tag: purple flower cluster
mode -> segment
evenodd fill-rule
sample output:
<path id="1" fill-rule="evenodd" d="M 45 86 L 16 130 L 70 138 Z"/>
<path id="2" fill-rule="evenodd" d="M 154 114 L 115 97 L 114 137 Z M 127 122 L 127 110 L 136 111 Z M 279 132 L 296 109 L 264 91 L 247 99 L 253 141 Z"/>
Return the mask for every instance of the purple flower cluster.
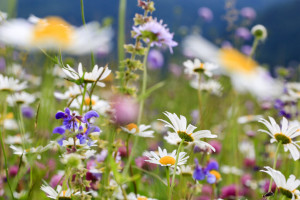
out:
<path id="1" fill-rule="evenodd" d="M 88 137 L 88 134 L 92 132 L 100 132 L 100 128 L 96 126 L 93 126 L 88 120 L 94 117 L 98 118 L 99 114 L 95 111 L 89 111 L 83 116 L 78 115 L 76 112 L 71 112 L 69 108 L 66 108 L 64 112 L 60 111 L 56 113 L 55 117 L 57 118 L 55 119 L 63 119 L 63 125 L 54 128 L 53 133 L 57 133 L 62 135 L 65 134 L 66 130 L 67 130 L 73 133 L 78 133 L 77 136 L 81 143 L 85 143 L 85 141 Z M 86 125 L 86 130 L 84 130 L 83 125 L 79 125 L 79 121 L 80 122 Z"/>
<path id="2" fill-rule="evenodd" d="M 219 167 L 218 163 L 216 161 L 212 161 L 208 163 L 206 167 L 204 168 L 200 166 L 197 159 L 195 159 L 195 162 L 196 166 L 193 174 L 193 178 L 196 180 L 202 180 L 206 179 L 206 181 L 210 184 L 214 184 L 217 180 L 216 176 L 210 173 L 210 171 L 214 170 L 218 171 Z"/>
<path id="3" fill-rule="evenodd" d="M 133 27 L 133 31 L 137 34 L 135 34 L 135 38 L 139 36 L 141 36 L 148 40 L 146 41 L 151 43 L 151 47 L 155 45 L 159 47 L 165 45 L 169 48 L 171 53 L 173 53 L 172 47 L 178 46 L 177 42 L 173 41 L 173 36 L 174 34 L 169 32 L 169 30 L 166 25 L 164 25 L 162 20 L 161 19 L 158 23 L 157 19 L 155 19 L 137 27 Z"/>

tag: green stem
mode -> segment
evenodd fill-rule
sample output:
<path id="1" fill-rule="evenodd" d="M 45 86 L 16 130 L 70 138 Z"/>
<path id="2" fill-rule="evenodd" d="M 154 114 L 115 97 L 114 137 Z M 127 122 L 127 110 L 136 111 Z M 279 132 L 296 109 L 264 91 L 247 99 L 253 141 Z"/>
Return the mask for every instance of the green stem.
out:
<path id="1" fill-rule="evenodd" d="M 167 166 L 166 169 L 166 174 L 167 178 L 168 188 L 167 192 L 168 200 L 171 200 L 170 189 L 171 191 L 170 182 L 170 173 L 169 166 Z"/>
<path id="2" fill-rule="evenodd" d="M 199 111 L 199 125 L 201 129 L 202 127 L 202 105 L 201 88 L 200 90 L 201 82 L 201 74 L 199 73 L 198 88 L 198 103 L 199 109 L 198 107 Z"/>
<path id="3" fill-rule="evenodd" d="M 85 102 L 85 96 L 87 88 L 87 83 L 85 83 L 84 90 L 82 96 L 82 101 L 80 109 L 80 115 L 84 114 L 83 113 L 83 106 Z M 91 99 L 90 100 L 91 102 Z"/>
<path id="4" fill-rule="evenodd" d="M 20 131 L 22 139 L 22 146 L 24 150 L 26 150 L 25 141 L 25 133 L 24 122 L 22 113 L 21 108 L 20 104 L 19 106 L 18 104 L 19 121 Z"/>
<path id="5" fill-rule="evenodd" d="M 81 16 L 83 24 L 84 25 L 86 25 L 85 17 L 84 10 L 84 4 L 83 0 L 80 0 L 81 6 Z M 94 54 L 95 53 L 91 52 L 91 57 L 92 67 L 94 67 L 95 63 L 95 59 Z"/>
<path id="6" fill-rule="evenodd" d="M 141 96 L 144 97 L 146 92 L 147 82 L 147 62 L 148 54 L 150 47 L 150 43 L 146 49 L 146 50 L 143 62 L 143 78 L 142 89 Z M 129 156 L 128 161 L 124 169 L 123 174 L 127 174 L 128 170 L 130 166 L 130 164 L 133 158 L 133 155 L 137 146 L 139 138 L 138 136 L 135 136 L 134 142 L 131 153 Z M 143 98 L 142 97 L 139 108 L 139 112 L 137 124 L 140 125 L 141 121 L 141 118 L 143 114 L 143 110 L 144 104 L 145 99 Z"/>
<path id="7" fill-rule="evenodd" d="M 278 144 L 275 155 L 273 163 L 273 169 L 276 169 L 277 159 L 280 147 L 282 142 L 280 141 Z M 270 181 L 268 192 L 270 192 L 272 187 L 273 180 L 271 176 Z"/>
<path id="8" fill-rule="evenodd" d="M 170 196 L 172 200 L 172 192 L 174 187 L 175 179 L 176 172 L 177 168 L 178 160 L 180 151 L 181 151 L 182 146 L 184 142 L 184 140 L 181 140 L 181 142 L 178 148 L 176 156 L 176 160 L 173 173 L 172 180 L 170 195 Z"/>
<path id="9" fill-rule="evenodd" d="M 125 37 L 125 30 L 126 12 L 126 0 L 120 0 L 119 5 L 119 19 L 118 17 L 119 23 L 118 40 L 118 54 L 119 64 L 123 59 L 124 61 L 125 55 L 124 51 Z M 122 66 L 122 70 L 124 70 L 123 68 Z"/>
<path id="10" fill-rule="evenodd" d="M 255 37 L 252 47 L 250 55 L 250 58 L 253 58 L 255 52 L 259 41 L 259 39 Z"/>
<path id="11" fill-rule="evenodd" d="M 4 96 L 3 105 L 2 122 L 2 131 L 0 133 L 0 138 L 2 153 L 3 151 L 4 161 L 5 172 L 6 174 L 7 182 L 10 192 L 11 196 L 13 200 L 15 199 L 13 193 L 10 183 L 9 178 L 8 168 L 7 159 L 5 148 L 3 140 L 4 134 L 3 136 L 4 130 L 4 122 L 6 115 L 7 103 L 6 99 L 6 95 L 2 95 Z"/>

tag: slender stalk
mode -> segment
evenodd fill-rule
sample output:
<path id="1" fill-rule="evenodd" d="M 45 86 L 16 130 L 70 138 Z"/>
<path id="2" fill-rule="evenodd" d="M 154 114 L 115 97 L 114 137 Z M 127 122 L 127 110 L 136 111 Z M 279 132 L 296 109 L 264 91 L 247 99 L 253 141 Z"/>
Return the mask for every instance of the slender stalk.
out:
<path id="1" fill-rule="evenodd" d="M 255 37 L 252 47 L 250 55 L 250 58 L 253 58 L 255 52 L 259 41 L 260 40 L 256 37 Z"/>
<path id="2" fill-rule="evenodd" d="M 119 22 L 118 39 L 118 54 L 119 64 L 123 59 L 124 61 L 125 55 L 124 51 L 125 37 L 125 30 L 126 12 L 126 0 L 119 0 L 119 19 L 118 17 Z M 122 68 L 122 70 L 124 70 L 123 66 L 121 66 Z"/>
<path id="3" fill-rule="evenodd" d="M 85 17 L 84 10 L 84 4 L 83 0 L 80 0 L 81 6 L 81 16 L 83 24 L 84 25 L 86 25 Z M 92 66 L 96 65 L 95 64 L 95 59 L 94 54 L 95 53 L 91 52 L 91 58 Z"/>
<path id="4" fill-rule="evenodd" d="M 172 177 L 172 181 L 170 195 L 171 198 L 169 199 L 172 199 L 172 192 L 174 187 L 175 179 L 175 178 L 177 167 L 179 155 L 180 152 L 183 144 L 184 142 L 184 140 L 181 140 L 181 142 L 178 148 L 176 156 L 176 160 L 174 168 L 173 176 Z"/>
<path id="5" fill-rule="evenodd" d="M 199 111 L 199 124 L 200 128 L 204 128 L 202 126 L 202 103 L 201 90 L 200 85 L 201 87 L 201 74 L 199 73 L 198 88 L 198 103 L 199 109 L 198 107 Z"/>
<path id="6" fill-rule="evenodd" d="M 4 96 L 3 104 L 2 121 L 2 127 L 1 127 L 2 129 L 0 133 L 0 137 L 1 147 L 4 159 L 4 165 L 6 176 L 7 182 L 10 192 L 11 196 L 13 200 L 15 199 L 13 193 L 10 183 L 9 178 L 8 168 L 7 159 L 5 148 L 3 140 L 4 134 L 3 135 L 4 131 L 4 118 L 5 120 L 7 106 L 6 95 L 2 95 Z"/>
<path id="7" fill-rule="evenodd" d="M 82 96 L 82 101 L 80 109 L 80 115 L 84 114 L 83 113 L 83 106 L 85 103 L 85 96 L 87 89 L 87 83 L 85 83 L 84 90 Z M 90 100 L 91 102 L 91 99 Z"/>
<path id="8" fill-rule="evenodd" d="M 282 142 L 280 141 L 278 144 L 275 154 L 274 160 L 273 163 L 273 169 L 276 169 L 277 159 L 280 147 Z M 273 180 L 271 176 L 270 181 L 268 192 L 270 192 L 272 187 Z"/>
<path id="9" fill-rule="evenodd" d="M 25 133 L 24 122 L 22 113 L 21 108 L 20 104 L 19 106 L 18 104 L 19 121 L 20 131 L 22 139 L 22 146 L 24 150 L 26 150 L 25 141 Z"/>
<path id="10" fill-rule="evenodd" d="M 171 191 L 170 182 L 170 173 L 169 166 L 167 166 L 166 169 L 166 174 L 167 178 L 168 188 L 167 192 L 168 200 L 171 200 L 170 189 Z"/>
<path id="11" fill-rule="evenodd" d="M 146 50 L 143 62 L 143 76 L 142 89 L 141 96 L 142 96 L 139 109 L 138 119 L 137 124 L 139 125 L 141 122 L 141 117 L 142 119 L 144 105 L 145 99 L 144 97 L 146 93 L 147 81 L 147 60 L 150 47 L 150 43 L 146 49 Z M 135 136 L 134 144 L 133 145 L 132 152 L 129 156 L 128 161 L 124 169 L 123 174 L 127 174 L 128 170 L 130 166 L 131 160 L 132 162 L 133 155 L 137 146 L 139 138 L 138 136 Z"/>

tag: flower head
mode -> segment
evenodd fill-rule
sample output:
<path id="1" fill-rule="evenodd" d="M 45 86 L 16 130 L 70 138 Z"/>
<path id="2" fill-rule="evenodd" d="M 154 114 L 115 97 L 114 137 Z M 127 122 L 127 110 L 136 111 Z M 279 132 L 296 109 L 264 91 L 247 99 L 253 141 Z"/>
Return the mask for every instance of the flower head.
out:
<path id="1" fill-rule="evenodd" d="M 6 44 L 12 45 L 23 48 L 36 49 L 48 49 L 61 50 L 73 54 L 84 54 L 96 50 L 110 41 L 112 36 L 112 32 L 110 28 L 99 29 L 99 25 L 96 23 L 90 23 L 82 27 L 77 28 L 71 25 L 61 18 L 59 17 L 49 17 L 41 19 L 30 15 L 29 20 L 21 19 L 13 19 L 3 23 L 0 27 L 0 40 Z"/>
<path id="2" fill-rule="evenodd" d="M 63 68 L 64 73 L 76 83 L 78 84 L 87 83 L 92 83 L 97 82 L 97 85 L 101 87 L 103 87 L 106 85 L 102 82 L 100 81 L 104 80 L 111 72 L 112 71 L 107 68 L 103 67 L 98 67 L 98 65 L 95 65 L 92 71 L 93 72 L 83 72 L 82 65 L 83 64 L 79 63 L 78 68 L 78 72 L 76 72 L 73 68 L 68 65 L 67 66 L 66 68 Z"/>
<path id="3" fill-rule="evenodd" d="M 208 130 L 203 130 L 194 132 L 194 131 L 197 127 L 194 126 L 190 124 L 187 127 L 187 121 L 185 117 L 181 115 L 180 114 L 180 118 L 174 113 L 165 112 L 164 114 L 168 117 L 171 122 L 171 123 L 168 122 L 164 120 L 160 119 L 159 120 L 165 123 L 165 126 L 171 128 L 174 132 L 170 134 L 174 134 L 178 136 L 171 137 L 177 140 L 180 138 L 180 139 L 187 143 L 191 143 L 202 144 L 206 146 L 208 146 L 214 151 L 216 150 L 209 144 L 200 140 L 200 139 L 205 138 L 214 138 L 218 136 L 211 134 L 212 133 Z"/>
<path id="4" fill-rule="evenodd" d="M 61 199 L 63 197 L 66 199 L 71 199 L 73 191 L 69 189 L 65 190 L 62 189 L 62 186 L 58 185 L 57 186 L 56 190 L 51 187 L 52 186 L 46 185 L 42 185 L 41 187 L 41 191 L 42 190 L 48 195 L 46 196 L 52 199 Z"/>
<path id="5" fill-rule="evenodd" d="M 276 184 L 276 186 L 280 191 L 280 192 L 288 198 L 291 199 L 299 199 L 300 197 L 300 191 L 296 189 L 300 186 L 300 180 L 296 179 L 297 178 L 293 175 L 290 175 L 287 181 L 285 177 L 280 171 L 275 170 L 270 167 L 265 167 L 266 170 L 260 170 L 270 175 Z"/>
<path id="6" fill-rule="evenodd" d="M 200 166 L 197 159 L 195 159 L 196 166 L 193 174 L 193 178 L 196 180 L 204 180 L 206 177 L 207 182 L 210 184 L 217 183 L 215 182 L 220 181 L 221 177 L 220 173 L 218 172 L 219 168 L 219 166 L 217 162 L 216 161 L 212 161 L 208 163 L 208 165 L 204 168 Z"/>
<path id="7" fill-rule="evenodd" d="M 153 135 L 154 131 L 148 130 L 147 129 L 151 128 L 151 125 L 146 125 L 142 124 L 138 126 L 136 124 L 132 123 L 129 124 L 124 127 L 121 127 L 122 130 L 130 134 L 136 135 L 142 137 L 154 137 Z"/>
<path id="8" fill-rule="evenodd" d="M 299 143 L 300 141 L 293 142 L 295 141 L 291 140 L 293 139 L 300 135 L 300 126 L 296 124 L 297 125 L 291 125 L 286 118 L 283 117 L 282 122 L 282 127 L 280 127 L 272 117 L 269 117 L 270 122 L 262 118 L 258 121 L 263 124 L 269 129 L 267 130 L 258 130 L 261 132 L 267 133 L 271 138 L 270 143 L 277 142 L 281 142 L 281 144 L 283 144 L 285 151 L 289 150 L 294 160 L 298 160 L 300 158 L 300 154 L 299 152 L 300 146 L 296 143 Z"/>
<path id="9" fill-rule="evenodd" d="M 194 59 L 194 62 L 190 60 L 185 61 L 183 64 L 185 68 L 185 70 L 184 72 L 189 75 L 191 75 L 201 73 L 205 74 L 208 77 L 212 77 L 212 71 L 218 68 L 218 66 L 211 63 L 202 63 L 198 58 Z"/>
<path id="10" fill-rule="evenodd" d="M 257 39 L 261 40 L 265 40 L 267 37 L 267 30 L 263 25 L 257 24 L 259 25 L 255 25 L 251 30 L 251 32 Z"/>
<path id="11" fill-rule="evenodd" d="M 169 166 L 174 167 L 176 162 L 176 150 L 175 150 L 171 153 L 167 153 L 167 150 L 165 149 L 162 150 L 159 146 L 158 149 L 158 155 L 157 153 L 152 151 L 150 152 L 145 152 L 145 154 L 143 155 L 147 156 L 149 160 L 145 160 L 148 162 L 156 164 L 163 166 Z M 184 165 L 189 157 L 188 155 L 187 157 L 185 152 L 180 152 L 179 154 L 177 166 Z"/>
<path id="12" fill-rule="evenodd" d="M 158 22 L 157 19 L 153 19 L 146 23 L 137 27 L 133 27 L 133 31 L 135 32 L 135 38 L 140 36 L 146 39 L 151 45 L 152 46 L 156 45 L 156 46 L 160 47 L 164 45 L 168 47 L 169 47 L 171 53 L 173 52 L 172 47 L 173 47 L 177 46 L 177 42 L 173 41 L 173 34 L 170 33 L 168 28 L 165 27 L 168 25 L 163 25 L 163 21 L 162 20 Z"/>
<path id="13" fill-rule="evenodd" d="M 0 91 L 4 91 L 13 92 L 20 91 L 26 88 L 27 86 L 27 82 L 21 82 L 18 80 L 11 77 L 3 76 L 5 75 L 0 74 Z"/>

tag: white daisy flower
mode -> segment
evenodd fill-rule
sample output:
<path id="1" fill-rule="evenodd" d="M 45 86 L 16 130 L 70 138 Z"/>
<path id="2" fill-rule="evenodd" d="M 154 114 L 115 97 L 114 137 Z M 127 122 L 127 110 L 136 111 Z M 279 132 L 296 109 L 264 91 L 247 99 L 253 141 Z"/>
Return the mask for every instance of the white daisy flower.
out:
<path id="1" fill-rule="evenodd" d="M 237 120 L 239 124 L 243 124 L 256 121 L 260 119 L 261 117 L 262 119 L 262 115 L 245 115 L 247 116 L 242 116 L 237 119 L 239 120 Z"/>
<path id="2" fill-rule="evenodd" d="M 127 195 L 127 199 L 130 200 L 156 200 L 158 199 L 151 198 L 145 197 L 147 196 L 139 195 L 140 194 L 135 195 L 134 193 L 130 193 Z M 123 199 L 122 197 L 121 199 Z"/>
<path id="3" fill-rule="evenodd" d="M 81 95 L 83 89 L 79 86 L 75 84 L 75 85 L 68 87 L 68 90 L 65 92 L 64 93 L 54 92 L 54 96 L 58 99 L 63 100 L 67 99 L 69 100 Z"/>
<path id="4" fill-rule="evenodd" d="M 193 132 L 197 127 L 194 126 L 190 124 L 187 127 L 187 121 L 185 117 L 181 115 L 180 114 L 180 118 L 174 113 L 164 112 L 164 114 L 168 117 L 171 122 L 171 123 L 168 122 L 164 120 L 160 119 L 158 119 L 166 124 L 165 126 L 170 128 L 173 129 L 174 133 L 172 134 L 177 134 L 181 139 L 182 140 L 187 143 L 196 143 L 206 145 L 210 147 L 214 152 L 216 150 L 209 144 L 205 142 L 200 140 L 200 139 L 205 138 L 215 138 L 218 136 L 211 134 L 212 133 L 208 130 L 203 130 L 195 132 Z"/>
<path id="5" fill-rule="evenodd" d="M 36 100 L 36 97 L 32 94 L 30 94 L 26 92 L 23 91 L 19 93 L 15 93 L 11 95 L 10 94 L 7 98 L 7 101 L 10 106 L 19 105 L 28 105 L 32 103 Z"/>
<path id="6" fill-rule="evenodd" d="M 276 186 L 280 191 L 280 192 L 288 198 L 293 200 L 295 199 L 299 199 L 300 197 L 300 191 L 296 189 L 300 186 L 300 180 L 296 179 L 297 178 L 293 175 L 290 175 L 287 181 L 285 177 L 280 171 L 275 170 L 268 166 L 264 168 L 267 170 L 260 170 L 270 175 L 276 184 Z"/>
<path id="7" fill-rule="evenodd" d="M 95 51 L 103 45 L 110 42 L 113 34 L 111 28 L 107 28 L 99 29 L 98 23 L 90 23 L 80 27 L 75 27 L 58 17 L 49 17 L 41 19 L 34 16 L 30 16 L 29 20 L 21 19 L 13 19 L 3 23 L 0 28 L 0 41 L 6 44 L 28 49 L 45 49 L 60 50 L 72 54 L 84 54 Z"/>
<path id="8" fill-rule="evenodd" d="M 14 146 L 15 145 L 10 145 L 10 147 L 13 151 L 14 154 L 19 155 L 25 155 L 31 153 L 41 153 L 53 148 L 56 148 L 57 144 L 58 146 L 57 142 L 51 141 L 50 142 L 48 145 L 44 146 L 32 147 L 28 149 L 26 149 L 24 150 L 23 148 Z"/>
<path id="9" fill-rule="evenodd" d="M 146 152 L 143 154 L 149 158 L 150 159 L 145 161 L 163 166 L 169 166 L 174 167 L 174 166 L 176 162 L 176 150 L 175 150 L 171 153 L 167 153 L 167 151 L 166 149 L 162 150 L 159 146 L 158 149 L 158 155 L 157 153 L 152 151 L 150 152 Z M 180 152 L 179 154 L 177 166 L 184 165 L 189 157 L 185 152 Z"/>
<path id="10" fill-rule="evenodd" d="M 233 174 L 239 176 L 243 175 L 244 173 L 242 170 L 234 166 L 230 166 L 224 165 L 222 167 L 221 165 L 220 171 L 225 174 Z"/>
<path id="11" fill-rule="evenodd" d="M 67 139 L 69 140 L 63 140 L 62 142 L 62 146 L 66 148 L 72 148 L 74 145 L 75 144 L 77 150 L 78 149 L 88 149 L 91 147 L 86 144 L 88 143 L 85 143 L 81 144 L 79 139 L 75 138 L 75 142 L 74 143 L 74 139 L 71 137 L 69 138 Z"/>
<path id="12" fill-rule="evenodd" d="M 7 13 L 3 12 L 0 11 L 0 23 L 6 20 L 7 18 Z"/>
<path id="13" fill-rule="evenodd" d="M 7 136 L 6 140 L 5 141 L 6 144 L 16 144 L 21 145 L 23 142 L 22 136 L 19 134 L 12 136 Z M 30 135 L 28 133 L 24 135 L 24 139 L 27 143 L 31 143 L 32 141 L 32 139 L 30 139 Z"/>
<path id="14" fill-rule="evenodd" d="M 286 84 L 287 92 L 292 98 L 293 96 L 293 99 L 300 99 L 300 83 L 296 82 L 290 82 L 292 83 L 288 83 Z"/>
<path id="15" fill-rule="evenodd" d="M 300 146 L 296 143 L 300 143 L 300 141 L 293 142 L 295 141 L 291 140 L 293 139 L 300 135 L 300 126 L 296 125 L 291 125 L 286 118 L 283 117 L 282 121 L 282 125 L 281 129 L 280 127 L 272 117 L 269 117 L 270 122 L 262 118 L 258 121 L 264 124 L 268 129 L 268 131 L 259 129 L 260 133 L 261 132 L 267 133 L 271 138 L 270 143 L 277 142 L 281 142 L 281 143 L 284 147 L 285 151 L 289 150 L 294 160 L 298 160 L 300 158 L 300 154 L 299 152 Z"/>
<path id="16" fill-rule="evenodd" d="M 111 109 L 110 103 L 109 102 L 105 100 L 99 99 L 99 97 L 95 95 L 92 95 L 92 98 L 86 95 L 85 97 L 83 109 L 85 110 L 89 110 L 90 104 L 92 105 L 92 109 L 98 112 L 100 115 L 104 116 L 108 115 L 107 114 Z M 79 109 L 81 106 L 82 100 L 82 96 L 78 96 L 70 105 L 71 108 L 75 108 Z"/>
<path id="17" fill-rule="evenodd" d="M 201 91 L 205 91 L 209 93 L 217 96 L 221 96 L 222 94 L 223 87 L 222 86 L 219 82 L 211 79 L 207 81 L 202 81 L 199 86 L 199 77 L 196 78 L 191 80 L 189 85 L 195 89 L 199 89 L 200 86 L 200 88 Z"/>
<path id="18" fill-rule="evenodd" d="M 257 24 L 259 25 L 254 25 L 256 26 L 252 27 L 251 31 L 252 35 L 253 35 L 257 38 L 261 40 L 265 40 L 267 38 L 268 32 L 267 34 L 267 29 L 265 28 L 266 27 L 260 24 Z"/>
<path id="19" fill-rule="evenodd" d="M 103 87 L 106 85 L 102 82 L 100 81 L 104 80 L 111 72 L 111 70 L 107 68 L 103 67 L 98 67 L 98 65 L 95 65 L 92 71 L 93 72 L 83 72 L 82 65 L 83 64 L 79 63 L 78 68 L 78 72 L 76 72 L 73 68 L 68 65 L 67 66 L 66 68 L 63 68 L 64 73 L 70 78 L 76 81 L 79 80 L 81 80 L 87 83 L 93 83 L 97 81 L 98 79 L 97 85 L 101 87 Z M 99 76 L 101 76 L 99 80 L 98 81 Z"/>
<path id="20" fill-rule="evenodd" d="M 218 66 L 214 64 L 210 63 L 202 63 L 198 58 L 194 59 L 194 62 L 190 60 L 185 61 L 183 64 L 185 67 L 185 68 L 184 72 L 189 75 L 198 75 L 198 73 L 204 73 L 206 76 L 211 77 L 212 77 L 213 73 L 211 72 L 219 67 Z"/>
<path id="21" fill-rule="evenodd" d="M 0 91 L 4 91 L 13 92 L 20 91 L 26 88 L 27 86 L 27 82 L 20 82 L 19 80 L 15 79 L 12 77 L 8 77 L 1 74 L 0 75 Z"/>
<path id="22" fill-rule="evenodd" d="M 3 124 L 4 128 L 7 130 L 17 130 L 18 128 L 18 124 L 14 118 L 14 116 L 12 112 L 10 112 L 5 115 L 7 116 L 2 116 L 0 113 L 0 124 L 4 123 Z"/>
<path id="23" fill-rule="evenodd" d="M 129 124 L 124 127 L 121 127 L 122 130 L 130 134 L 131 134 L 142 137 L 154 137 L 153 135 L 154 131 L 148 130 L 147 132 L 147 129 L 151 128 L 151 125 L 146 125 L 142 124 L 138 126 L 136 124 L 132 123 Z"/>
<path id="24" fill-rule="evenodd" d="M 65 190 L 63 190 L 61 185 L 58 185 L 56 189 L 56 190 L 51 187 L 52 186 L 46 185 L 42 185 L 41 187 L 41 191 L 42 190 L 48 195 L 46 196 L 52 199 L 59 199 L 64 198 L 69 199 L 67 198 L 71 199 L 71 198 L 73 191 L 69 189 Z"/>
<path id="25" fill-rule="evenodd" d="M 182 174 L 180 175 L 187 176 L 192 176 L 194 172 L 194 171 L 190 165 L 186 165 L 185 167 L 185 165 L 181 165 L 181 167 L 180 165 L 177 171 L 176 169 L 176 174 L 178 175 Z M 173 168 L 172 170 L 171 168 L 171 174 L 175 173 L 174 172 Z"/>

